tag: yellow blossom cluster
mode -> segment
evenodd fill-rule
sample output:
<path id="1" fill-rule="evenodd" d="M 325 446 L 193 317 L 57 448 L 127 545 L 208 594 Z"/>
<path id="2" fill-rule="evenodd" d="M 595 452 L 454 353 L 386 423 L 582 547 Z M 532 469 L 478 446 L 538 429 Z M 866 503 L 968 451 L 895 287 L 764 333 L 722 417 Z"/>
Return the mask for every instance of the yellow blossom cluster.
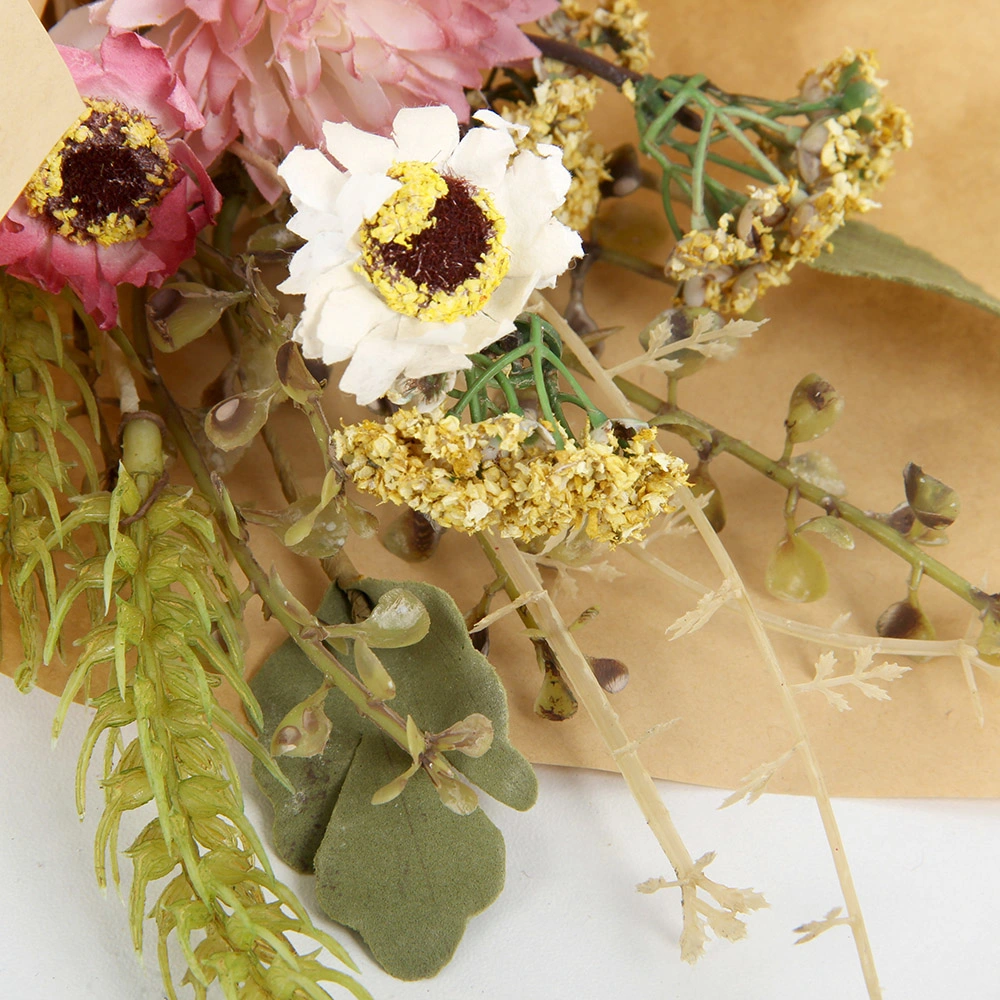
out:
<path id="1" fill-rule="evenodd" d="M 571 440 L 560 450 L 525 442 L 539 431 L 538 423 L 511 412 L 476 423 L 461 423 L 456 416 L 402 409 L 383 422 L 364 421 L 333 432 L 338 458 L 359 490 L 424 513 L 440 525 L 471 533 L 491 528 L 502 535 L 525 541 L 582 527 L 590 538 L 613 545 L 638 538 L 657 514 L 673 510 L 670 499 L 679 484 L 685 483 L 685 462 L 657 449 L 653 428 L 637 430 L 622 450 L 610 434 L 606 443 L 594 432 L 580 446 Z"/>
<path id="2" fill-rule="evenodd" d="M 863 213 L 878 205 L 871 196 L 880 189 L 891 173 L 893 153 L 912 144 L 912 128 L 907 112 L 883 98 L 873 53 L 848 50 L 825 67 L 808 73 L 800 85 L 800 95 L 807 101 L 820 101 L 853 86 L 858 105 L 839 115 L 829 115 L 804 128 L 790 165 L 775 146 L 762 142 L 762 149 L 789 174 L 787 182 L 749 190 L 749 198 L 738 217 L 722 215 L 715 230 L 697 230 L 687 233 L 674 248 L 666 264 L 666 275 L 683 286 L 684 301 L 689 305 L 705 305 L 724 314 L 742 315 L 768 288 L 788 283 L 790 270 L 798 263 L 811 261 L 830 247 L 829 240 L 850 213 Z"/>
<path id="3" fill-rule="evenodd" d="M 599 0 L 595 9 L 591 10 L 576 0 L 563 0 L 560 10 L 561 14 L 575 24 L 575 41 L 594 47 L 603 44 L 610 44 L 608 39 L 613 39 L 616 61 L 629 69 L 639 72 L 645 72 L 652 57 L 652 49 L 647 24 L 649 13 L 642 9 L 637 0 Z"/>
<path id="4" fill-rule="evenodd" d="M 540 143 L 555 144 L 563 150 L 563 164 L 573 177 L 564 203 L 555 214 L 560 221 L 577 231 L 583 231 L 595 217 L 601 198 L 599 187 L 601 182 L 611 178 L 605 167 L 605 153 L 603 147 L 592 138 L 587 117 L 595 106 L 600 90 L 600 82 L 588 76 L 580 74 L 568 77 L 551 76 L 534 88 L 534 103 L 521 103 L 503 108 L 501 113 L 507 121 L 528 127 L 527 135 L 517 140 L 519 148 L 534 152 Z M 546 60 L 546 65 L 553 70 L 561 69 L 563 64 Z"/>

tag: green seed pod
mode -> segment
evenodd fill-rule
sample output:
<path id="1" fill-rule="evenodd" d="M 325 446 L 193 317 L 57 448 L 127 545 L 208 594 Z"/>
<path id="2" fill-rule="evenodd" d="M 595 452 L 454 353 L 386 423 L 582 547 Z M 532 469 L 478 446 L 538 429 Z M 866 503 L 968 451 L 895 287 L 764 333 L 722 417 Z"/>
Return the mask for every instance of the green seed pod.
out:
<path id="1" fill-rule="evenodd" d="M 229 451 L 249 444 L 266 423 L 277 386 L 271 386 L 264 389 L 253 390 L 231 396 L 214 405 L 206 416 L 204 426 L 205 432 L 212 444 L 224 451 Z"/>
<path id="2" fill-rule="evenodd" d="M 403 588 L 394 588 L 385 592 L 376 604 L 368 618 L 352 626 L 352 630 L 370 646 L 376 648 L 398 648 L 412 645 L 423 639 L 430 629 L 430 616 L 425 606 L 412 592 Z"/>
<path id="3" fill-rule="evenodd" d="M 275 357 L 275 366 L 277 377 L 285 393 L 294 401 L 301 404 L 318 399 L 322 393 L 322 387 L 309 370 L 303 357 L 299 345 L 291 341 L 287 341 L 278 348 Z"/>
<path id="4" fill-rule="evenodd" d="M 276 728 L 271 742 L 270 751 L 273 756 L 309 757 L 322 754 L 332 730 L 332 724 L 324 712 L 323 703 L 328 689 L 324 684 L 313 695 L 296 705 L 281 721 Z"/>
<path id="5" fill-rule="evenodd" d="M 249 293 L 245 291 L 235 292 L 218 291 L 194 282 L 178 282 L 163 287 L 151 296 L 146 306 L 151 338 L 155 346 L 163 352 L 174 352 L 206 334 L 218 321 L 228 308 L 249 298 Z"/>
<path id="6" fill-rule="evenodd" d="M 722 496 L 716 483 L 710 474 L 708 462 L 700 462 L 689 475 L 689 485 L 696 498 L 710 493 L 711 495 L 703 511 L 712 527 L 718 533 L 722 531 L 726 523 L 726 513 Z"/>
<path id="7" fill-rule="evenodd" d="M 543 672 L 543 680 L 535 702 L 534 710 L 536 714 L 551 721 L 563 721 L 570 718 L 576 713 L 578 705 L 574 695 L 565 682 L 558 668 L 554 653 L 548 643 L 543 640 L 534 640 L 536 658 Z"/>
<path id="8" fill-rule="evenodd" d="M 911 462 L 904 468 L 903 475 L 906 498 L 917 520 L 926 527 L 933 529 L 945 528 L 952 524 L 960 512 L 960 502 L 957 493 L 950 487 L 935 478 L 924 473 L 921 467 Z"/>
<path id="9" fill-rule="evenodd" d="M 811 602 L 822 598 L 827 592 L 829 583 L 824 561 L 816 548 L 798 535 L 787 535 L 776 548 L 766 569 L 765 586 L 769 593 L 782 599 L 795 602 Z"/>
<path id="10" fill-rule="evenodd" d="M 844 399 L 831 384 L 817 374 L 811 373 L 799 382 L 792 393 L 785 423 L 787 440 L 793 444 L 803 443 L 819 437 L 831 429 L 843 410 Z"/>
<path id="11" fill-rule="evenodd" d="M 936 632 L 932 624 L 920 607 L 914 595 L 907 599 L 891 605 L 879 616 L 876 625 L 876 631 L 881 636 L 889 638 L 900 638 L 922 640 L 934 640 Z"/>
<path id="12" fill-rule="evenodd" d="M 993 607 L 985 613 L 983 620 L 983 626 L 976 644 L 977 652 L 988 663 L 1000 666 L 1000 609 Z"/>
<path id="13" fill-rule="evenodd" d="M 842 111 L 849 111 L 859 108 L 871 110 L 879 101 L 879 88 L 871 82 L 863 79 L 853 79 L 843 90 L 839 104 Z"/>

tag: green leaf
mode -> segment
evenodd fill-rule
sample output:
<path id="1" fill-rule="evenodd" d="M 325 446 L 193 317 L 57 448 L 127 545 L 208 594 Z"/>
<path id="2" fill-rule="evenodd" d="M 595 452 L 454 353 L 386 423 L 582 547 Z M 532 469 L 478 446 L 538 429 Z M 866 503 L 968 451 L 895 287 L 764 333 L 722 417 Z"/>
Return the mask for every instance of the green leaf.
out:
<path id="1" fill-rule="evenodd" d="M 483 909 L 498 895 L 503 883 L 504 849 L 501 834 L 480 810 L 463 818 L 444 807 L 425 772 L 415 774 L 399 797 L 384 805 L 371 806 L 371 795 L 411 765 L 410 755 L 390 741 L 334 689 L 323 706 L 334 728 L 324 754 L 311 758 L 280 758 L 279 766 L 297 790 L 292 796 L 256 763 L 255 776 L 275 808 L 274 841 L 277 854 L 299 870 L 316 870 L 320 904 L 332 918 L 360 932 L 376 958 L 392 974 L 406 980 L 433 975 L 450 959 L 469 917 Z M 494 738 L 491 750 L 476 759 L 455 751 L 447 756 L 454 768 L 493 797 L 522 811 L 534 804 L 538 786 L 529 763 L 509 742 L 506 694 L 491 664 L 470 644 L 463 616 L 449 595 L 430 585 L 365 579 L 354 585 L 374 603 L 393 588 L 407 588 L 426 606 L 431 621 L 429 633 L 415 645 L 378 651 L 398 691 L 391 707 L 405 717 L 411 715 L 423 731 L 439 732 L 478 711 L 493 721 Z M 285 714 L 316 690 L 321 676 L 290 639 L 264 664 L 251 685 L 263 708 L 265 744 Z M 327 624 L 350 622 L 349 601 L 341 590 L 330 588 L 317 614 Z M 342 662 L 353 668 L 351 656 L 341 656 Z"/>
<path id="2" fill-rule="evenodd" d="M 376 960 L 393 976 L 409 980 L 433 976 L 450 960 L 462 936 L 468 917 L 490 906 L 502 889 L 505 871 L 505 849 L 501 833 L 480 809 L 467 816 L 459 816 L 443 805 L 426 774 L 418 773 L 395 800 L 380 806 L 371 806 L 372 794 L 408 766 L 409 757 L 383 735 L 373 733 L 364 735 L 334 808 L 328 831 L 315 858 L 318 903 L 332 919 L 359 932 Z"/>
<path id="3" fill-rule="evenodd" d="M 948 295 L 1000 316 L 1000 301 L 966 279 L 955 269 L 939 261 L 926 251 L 910 246 L 897 237 L 883 232 L 870 225 L 856 221 L 849 221 L 832 237 L 833 253 L 823 253 L 810 265 L 819 270 L 844 276 L 857 276 L 894 281 Z"/>

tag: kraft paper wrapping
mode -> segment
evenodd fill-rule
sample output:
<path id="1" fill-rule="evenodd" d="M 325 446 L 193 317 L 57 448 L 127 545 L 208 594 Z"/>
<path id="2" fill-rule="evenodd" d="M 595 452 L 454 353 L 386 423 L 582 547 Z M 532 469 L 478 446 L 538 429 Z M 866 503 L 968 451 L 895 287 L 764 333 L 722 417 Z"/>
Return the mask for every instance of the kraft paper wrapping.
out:
<path id="1" fill-rule="evenodd" d="M 1000 368 L 1000 318 L 913 288 L 821 274 L 799 266 L 790 287 L 774 291 L 762 301 L 769 322 L 727 364 L 712 363 L 681 386 L 680 405 L 774 457 L 780 453 L 787 396 L 804 373 L 818 371 L 846 396 L 847 408 L 835 431 L 812 445 L 834 458 L 848 486 L 848 499 L 865 508 L 888 511 L 903 498 L 901 469 L 911 459 L 959 491 L 963 507 L 948 546 L 933 551 L 967 579 L 1000 587 L 1000 484 L 993 407 Z M 868 221 L 932 252 L 1000 296 L 995 247 L 1000 181 L 1000 136 L 996 131 L 1000 69 L 992 57 L 992 4 L 966 4 L 960 18 L 929 0 L 907 6 L 904 17 L 889 3 L 740 4 L 651 2 L 657 72 L 703 73 L 730 90 L 776 96 L 792 94 L 803 72 L 836 56 L 846 46 L 877 49 L 892 99 L 909 110 L 915 121 L 915 146 L 898 157 L 897 172 Z M 657 777 L 724 787 L 788 749 L 792 739 L 773 685 L 740 617 L 725 608 L 701 631 L 671 643 L 663 632 L 698 599 L 640 563 L 622 547 L 608 559 L 622 575 L 609 585 L 575 573 L 580 592 L 572 597 L 550 577 L 568 621 L 592 604 L 601 615 L 575 634 L 586 654 L 618 657 L 631 668 L 631 683 L 612 701 L 634 737 L 666 719 L 679 721 L 644 745 L 643 760 Z M 980 729 L 958 660 L 900 661 L 913 669 L 888 687 L 891 701 L 872 701 L 845 687 L 852 710 L 839 714 L 816 693 L 800 695 L 800 705 L 832 793 L 870 796 L 992 796 L 1000 794 L 1000 686 L 983 675 L 977 678 L 986 718 Z M 782 604 L 762 594 L 763 567 L 782 533 L 783 491 L 735 460 L 722 455 L 712 466 L 730 515 L 722 537 L 760 608 L 824 627 L 849 612 L 846 630 L 872 636 L 878 613 L 905 595 L 907 566 L 859 533 L 855 551 L 842 551 L 816 537 L 831 572 L 830 594 L 811 606 Z M 540 672 L 515 614 L 491 628 L 491 657 L 510 693 L 512 738 L 533 761 L 605 769 L 614 766 L 584 714 L 559 724 L 541 721 L 532 712 Z M 371 576 L 428 580 L 449 589 L 464 610 L 477 600 L 490 571 L 474 541 L 449 532 L 430 563 L 403 564 L 373 543 L 350 543 L 353 561 Z M 618 360 L 638 351 L 634 334 L 669 302 L 669 287 L 597 264 L 588 291 L 588 306 L 600 325 L 622 327 L 603 360 Z M 662 262 L 670 244 L 655 197 L 642 194 L 606 207 L 600 221 L 602 240 Z M 236 501 L 277 508 L 283 503 L 258 443 L 229 480 Z M 651 544 L 649 551 L 708 586 L 719 584 L 719 574 L 698 538 L 668 536 Z M 268 536 L 253 539 L 265 567 L 273 561 L 300 598 L 315 606 L 327 582 L 316 566 L 299 566 Z M 965 604 L 927 580 L 920 596 L 942 639 L 966 635 L 971 615 Z M 772 636 L 790 683 L 808 680 L 823 646 Z M 594 122 L 607 147 L 634 137 L 628 104 L 610 93 Z M 260 621 L 252 604 L 247 615 L 255 667 L 281 639 L 280 629 Z M 173 377 L 203 383 L 207 347 L 170 359 Z M 794 760 L 768 785 L 773 792 L 806 790 Z M 287 441 L 309 441 L 297 414 L 283 411 L 276 419 Z M 308 450 L 298 456 L 305 484 L 319 490 L 314 458 Z M 365 415 L 329 392 L 331 409 L 349 419 Z M 663 392 L 662 379 L 636 375 L 653 392 Z M 842 669 L 851 669 L 850 652 L 842 652 Z M 386 524 L 397 513 L 381 507 Z"/>

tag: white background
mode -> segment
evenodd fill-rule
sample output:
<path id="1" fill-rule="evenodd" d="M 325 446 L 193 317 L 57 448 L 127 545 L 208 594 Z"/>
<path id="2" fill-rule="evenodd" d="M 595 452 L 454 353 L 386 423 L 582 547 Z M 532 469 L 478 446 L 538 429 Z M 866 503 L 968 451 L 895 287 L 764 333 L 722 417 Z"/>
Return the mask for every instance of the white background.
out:
<path id="1" fill-rule="evenodd" d="M 712 941 L 700 963 L 690 968 L 678 960 L 679 907 L 676 889 L 641 896 L 634 885 L 670 871 L 620 779 L 614 775 L 541 767 L 539 804 L 523 815 L 489 802 L 485 806 L 507 838 L 508 883 L 498 903 L 472 920 L 454 961 L 434 980 L 412 983 L 393 982 L 366 959 L 362 944 L 341 929 L 332 930 L 363 968 L 362 980 L 377 1000 L 464 1000 L 468 998 L 556 1000 L 627 997 L 631 1000 L 850 1000 L 866 996 L 848 928 L 837 927 L 806 946 L 793 947 L 792 927 L 823 915 L 841 900 L 812 800 L 768 795 L 749 808 L 742 803 L 720 812 L 721 791 L 658 782 L 691 853 L 719 852 L 708 873 L 721 882 L 764 891 L 772 908 L 748 915 L 749 936 L 736 944 Z M 112 889 L 103 897 L 95 883 L 91 854 L 101 792 L 91 784 L 91 811 L 81 825 L 73 805 L 73 769 L 88 713 L 75 705 L 61 740 L 53 750 L 48 737 L 55 699 L 41 692 L 22 697 L 7 678 L 0 678 L 0 1000 L 160 1000 L 164 995 L 153 950 L 148 948 L 143 968 L 132 953 L 124 905 Z M 886 998 L 1000 998 L 1000 950 L 995 943 L 999 881 L 1000 803 L 991 801 L 838 800 L 835 805 L 865 913 Z M 247 778 L 248 813 L 263 833 L 269 826 L 269 812 Z M 311 881 L 284 870 L 279 874 L 309 902 Z"/>

